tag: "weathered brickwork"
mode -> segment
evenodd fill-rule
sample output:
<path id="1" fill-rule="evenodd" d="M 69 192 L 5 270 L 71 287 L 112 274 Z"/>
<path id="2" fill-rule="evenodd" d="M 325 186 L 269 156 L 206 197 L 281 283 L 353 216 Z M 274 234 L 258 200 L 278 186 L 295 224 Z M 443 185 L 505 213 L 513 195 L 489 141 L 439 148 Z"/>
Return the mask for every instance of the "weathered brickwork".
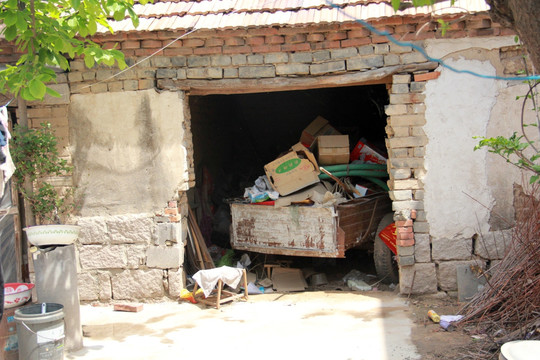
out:
<path id="1" fill-rule="evenodd" d="M 390 67 L 427 64 L 426 59 L 410 46 L 399 46 L 355 23 L 287 28 L 269 28 L 197 31 L 179 39 L 184 32 L 163 31 L 96 36 L 94 40 L 108 48 L 116 47 L 125 54 L 127 64 L 134 67 L 121 72 L 104 66 L 87 69 L 82 59 L 73 59 L 68 74 L 60 74 L 58 83 L 64 102 L 50 99 L 42 103 L 29 103 L 28 116 L 32 127 L 46 120 L 57 129 L 63 154 L 69 159 L 68 107 L 70 94 L 114 92 L 153 89 L 167 89 L 171 82 L 188 88 L 191 82 L 220 82 L 225 89 L 229 81 L 308 78 L 372 72 Z M 437 78 L 435 65 L 429 68 L 394 72 L 388 85 L 390 103 L 386 106 L 389 185 L 398 234 L 398 259 L 400 263 L 401 293 L 423 293 L 455 289 L 455 279 L 448 277 L 458 263 L 472 261 L 475 255 L 487 260 L 500 258 L 504 241 L 494 237 L 495 253 L 479 248 L 471 239 L 460 242 L 460 251 L 455 251 L 455 244 L 442 240 L 433 244 L 424 207 L 424 156 L 428 138 L 424 131 L 425 119 L 424 91 L 427 82 Z M 188 199 L 185 193 L 181 193 L 177 202 L 171 202 L 161 214 L 78 219 L 83 228 L 78 244 L 81 272 L 79 279 L 81 299 L 87 301 L 138 300 L 167 296 L 177 297 L 183 285 L 182 267 Z M 441 31 L 432 19 L 403 17 L 380 20 L 371 24 L 403 41 L 414 41 L 417 46 L 423 46 L 423 40 L 441 38 Z M 490 21 L 485 13 L 452 22 L 444 38 L 514 35 L 512 31 Z M 190 188 L 195 185 L 191 131 L 190 112 L 187 103 L 184 112 L 186 136 L 182 141 L 188 152 Z M 14 47 L 1 43 L 0 63 L 14 62 L 19 56 Z M 504 57 L 505 72 L 511 72 L 518 68 L 519 57 L 509 49 Z"/>

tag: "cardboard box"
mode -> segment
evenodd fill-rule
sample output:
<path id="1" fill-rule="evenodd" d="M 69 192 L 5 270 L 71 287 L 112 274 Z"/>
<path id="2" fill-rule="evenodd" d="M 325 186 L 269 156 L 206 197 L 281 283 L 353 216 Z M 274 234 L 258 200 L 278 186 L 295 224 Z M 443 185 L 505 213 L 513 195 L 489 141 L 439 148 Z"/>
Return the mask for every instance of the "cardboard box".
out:
<path id="1" fill-rule="evenodd" d="M 349 139 L 348 135 L 324 135 L 322 136 L 318 136 L 317 141 L 317 145 L 318 161 L 320 165 L 348 164 L 350 155 L 349 148 Z"/>
<path id="2" fill-rule="evenodd" d="M 350 161 L 358 160 L 364 163 L 385 164 L 387 163 L 387 159 L 376 151 L 361 141 L 358 142 L 352 150 L 351 152 Z"/>
<path id="3" fill-rule="evenodd" d="M 325 135 L 340 135 L 340 132 L 330 125 L 328 121 L 324 117 L 319 116 L 309 124 L 303 131 L 301 135 L 300 141 L 305 147 L 310 148 L 315 141 L 318 136 Z"/>
<path id="4" fill-rule="evenodd" d="M 284 196 L 320 181 L 318 176 L 320 172 L 315 156 L 304 146 L 299 143 L 292 147 L 290 152 L 283 156 L 271 162 L 264 166 L 265 172 L 273 188 L 280 193 L 280 195 Z"/>

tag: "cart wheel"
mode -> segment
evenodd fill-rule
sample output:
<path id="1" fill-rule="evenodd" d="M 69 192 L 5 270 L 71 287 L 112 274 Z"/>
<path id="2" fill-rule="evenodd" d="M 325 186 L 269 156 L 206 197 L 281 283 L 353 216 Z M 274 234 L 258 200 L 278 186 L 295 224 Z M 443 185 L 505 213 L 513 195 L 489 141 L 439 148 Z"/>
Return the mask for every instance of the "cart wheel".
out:
<path id="1" fill-rule="evenodd" d="M 398 265 L 392 252 L 379 236 L 379 234 L 382 230 L 393 222 L 393 214 L 389 213 L 383 217 L 378 226 L 374 242 L 374 260 L 377 276 L 381 279 L 383 283 L 388 284 L 392 283 L 397 284 L 399 281 Z"/>

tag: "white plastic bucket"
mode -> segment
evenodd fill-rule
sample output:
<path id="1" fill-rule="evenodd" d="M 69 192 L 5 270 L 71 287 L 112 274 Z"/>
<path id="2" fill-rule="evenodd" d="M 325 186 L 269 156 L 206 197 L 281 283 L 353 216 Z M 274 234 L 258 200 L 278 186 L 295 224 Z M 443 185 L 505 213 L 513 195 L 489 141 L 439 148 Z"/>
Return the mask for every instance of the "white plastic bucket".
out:
<path id="1" fill-rule="evenodd" d="M 41 303 L 28 306 L 15 311 L 14 318 L 16 322 L 19 346 L 19 358 L 27 360 L 62 360 L 64 356 L 64 316 L 63 305 L 54 303 Z"/>

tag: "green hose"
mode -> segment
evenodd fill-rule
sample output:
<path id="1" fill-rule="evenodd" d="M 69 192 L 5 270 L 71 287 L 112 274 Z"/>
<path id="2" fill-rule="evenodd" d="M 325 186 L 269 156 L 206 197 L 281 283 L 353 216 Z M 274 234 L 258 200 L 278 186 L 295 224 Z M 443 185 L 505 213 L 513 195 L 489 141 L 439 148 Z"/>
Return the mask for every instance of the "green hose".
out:
<path id="1" fill-rule="evenodd" d="M 363 170 L 355 170 L 343 171 L 334 171 L 335 167 L 342 167 L 346 169 L 348 165 L 335 165 L 333 166 L 326 166 L 323 168 L 332 173 L 332 175 L 336 177 L 355 176 L 361 177 L 379 186 L 384 190 L 388 191 L 389 189 L 386 183 L 378 178 L 387 178 L 389 174 L 385 171 Z M 323 180 L 332 179 L 329 175 L 322 173 L 319 175 L 319 179 Z M 358 164 L 361 165 L 376 165 L 374 164 Z M 386 166 L 384 166 L 384 170 L 386 170 Z M 333 173 L 330 169 L 334 170 Z"/>
<path id="2" fill-rule="evenodd" d="M 339 165 L 335 165 L 323 166 L 326 170 L 332 173 L 337 171 L 364 170 L 382 170 L 386 171 L 387 169 L 387 165 L 385 164 L 343 164 Z"/>

